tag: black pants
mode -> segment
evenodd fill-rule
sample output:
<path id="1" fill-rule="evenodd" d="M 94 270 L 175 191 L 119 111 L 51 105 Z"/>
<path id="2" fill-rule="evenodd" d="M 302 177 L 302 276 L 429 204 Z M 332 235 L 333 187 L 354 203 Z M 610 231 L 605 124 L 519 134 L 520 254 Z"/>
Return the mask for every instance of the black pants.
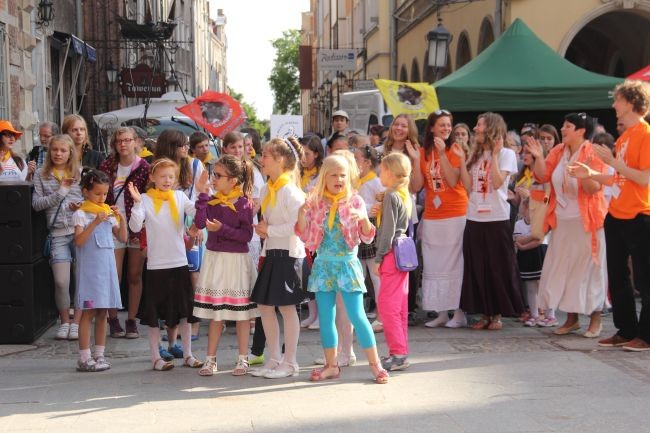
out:
<path id="1" fill-rule="evenodd" d="M 617 219 L 608 213 L 604 225 L 606 241 L 609 288 L 611 295 L 614 324 L 618 330 L 617 335 L 627 339 L 640 338 L 650 344 L 650 215 L 638 214 L 634 219 L 627 220 Z M 641 312 L 637 319 L 636 305 L 632 288 L 629 283 L 628 257 L 632 257 L 634 287 L 641 293 Z"/>

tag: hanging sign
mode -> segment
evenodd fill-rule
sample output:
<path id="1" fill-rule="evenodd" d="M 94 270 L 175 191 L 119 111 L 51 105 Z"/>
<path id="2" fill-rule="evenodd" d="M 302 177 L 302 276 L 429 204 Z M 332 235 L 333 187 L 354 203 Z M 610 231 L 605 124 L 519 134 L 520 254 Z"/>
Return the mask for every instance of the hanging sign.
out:
<path id="1" fill-rule="evenodd" d="M 127 97 L 147 98 L 150 97 L 160 97 L 167 91 L 167 84 L 165 76 L 160 74 L 155 74 L 151 67 L 145 64 L 140 64 L 135 67 L 130 69 L 124 68 L 120 73 L 120 79 L 122 94 Z"/>

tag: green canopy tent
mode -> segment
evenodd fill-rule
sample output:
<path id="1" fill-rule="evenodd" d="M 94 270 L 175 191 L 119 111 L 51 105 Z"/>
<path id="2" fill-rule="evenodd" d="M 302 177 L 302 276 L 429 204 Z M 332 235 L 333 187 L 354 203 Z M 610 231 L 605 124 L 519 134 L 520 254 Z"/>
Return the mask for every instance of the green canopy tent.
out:
<path id="1" fill-rule="evenodd" d="M 521 19 L 516 19 L 505 33 L 474 59 L 450 75 L 434 83 L 441 106 L 454 112 L 471 112 L 494 111 L 502 112 L 529 111 L 571 111 L 605 109 L 610 108 L 612 101 L 610 97 L 611 90 L 624 79 L 589 72 L 571 63 L 560 56 L 536 36 Z"/>

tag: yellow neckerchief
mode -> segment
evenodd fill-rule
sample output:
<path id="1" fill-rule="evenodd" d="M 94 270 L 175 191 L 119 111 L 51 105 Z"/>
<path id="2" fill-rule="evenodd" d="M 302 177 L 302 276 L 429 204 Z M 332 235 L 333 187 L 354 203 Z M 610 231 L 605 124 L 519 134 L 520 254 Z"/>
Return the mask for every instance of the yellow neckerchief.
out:
<path id="1" fill-rule="evenodd" d="M 403 202 L 406 208 L 408 217 L 410 220 L 412 211 L 411 200 L 410 194 L 407 187 L 405 186 L 399 188 L 395 190 L 395 192 Z M 377 227 L 381 226 L 381 222 L 383 206 L 380 206 L 376 216 L 377 222 Z"/>
<path id="2" fill-rule="evenodd" d="M 52 175 L 60 184 L 64 177 L 65 178 L 70 178 L 71 176 L 67 170 L 61 170 L 61 171 L 54 168 L 52 170 Z"/>
<path id="3" fill-rule="evenodd" d="M 249 157 L 252 159 L 256 157 L 256 152 L 254 148 L 252 148 L 251 153 L 250 151 Z"/>
<path id="4" fill-rule="evenodd" d="M 216 193 L 213 200 L 208 201 L 208 204 L 212 206 L 218 205 L 220 204 L 229 207 L 232 211 L 237 212 L 233 201 L 235 201 L 244 194 L 240 186 L 236 186 L 228 194 L 224 194 L 218 191 Z"/>
<path id="5" fill-rule="evenodd" d="M 301 179 L 301 188 L 304 190 L 311 180 L 314 175 L 318 173 L 318 167 L 314 166 L 313 168 L 309 169 L 303 169 L 303 173 Z"/>
<path id="6" fill-rule="evenodd" d="M 145 147 L 144 146 L 140 152 L 139 152 L 138 156 L 141 158 L 146 158 L 154 155 L 152 152 Z"/>
<path id="7" fill-rule="evenodd" d="M 288 171 L 281 174 L 273 183 L 269 178 L 267 185 L 268 190 L 263 200 L 261 205 L 262 213 L 265 213 L 267 207 L 273 208 L 276 204 L 276 193 L 284 186 L 291 182 L 291 173 Z"/>
<path id="8" fill-rule="evenodd" d="M 345 197 L 347 193 L 346 189 L 344 189 L 339 193 L 335 195 L 330 193 L 326 188 L 323 192 L 323 196 L 331 201 L 329 214 L 328 219 L 328 226 L 330 230 L 333 228 L 335 217 L 338 210 L 338 204 L 341 199 Z"/>
<path id="9" fill-rule="evenodd" d="M 516 182 L 516 187 L 520 186 L 524 183 L 524 187 L 529 189 L 531 186 L 533 182 L 533 174 L 531 170 L 527 167 L 526 166 L 524 173 L 522 177 L 519 181 Z"/>
<path id="10" fill-rule="evenodd" d="M 7 162 L 11 157 L 11 152 L 6 150 L 1 160 L 0 161 L 3 162 Z"/>
<path id="11" fill-rule="evenodd" d="M 210 153 L 208 153 L 206 157 L 202 159 L 200 159 L 203 164 L 205 164 L 212 160 L 213 158 L 212 154 Z"/>
<path id="12" fill-rule="evenodd" d="M 364 176 L 360 179 L 359 180 L 359 188 L 366 183 L 378 177 L 375 171 L 373 170 L 371 170 Z"/>
<path id="13" fill-rule="evenodd" d="M 110 206 L 105 203 L 99 204 L 94 203 L 88 200 L 85 200 L 79 208 L 79 210 L 89 213 L 95 214 L 95 215 L 102 212 L 110 216 L 113 215 L 119 223 L 120 218 L 118 214 L 114 213 L 110 207 Z"/>
<path id="14" fill-rule="evenodd" d="M 161 191 L 155 188 L 150 188 L 146 194 L 152 199 L 154 207 L 155 214 L 158 214 L 164 201 L 169 201 L 170 212 L 172 219 L 178 227 L 179 221 L 179 215 L 174 194 L 174 190 Z"/>

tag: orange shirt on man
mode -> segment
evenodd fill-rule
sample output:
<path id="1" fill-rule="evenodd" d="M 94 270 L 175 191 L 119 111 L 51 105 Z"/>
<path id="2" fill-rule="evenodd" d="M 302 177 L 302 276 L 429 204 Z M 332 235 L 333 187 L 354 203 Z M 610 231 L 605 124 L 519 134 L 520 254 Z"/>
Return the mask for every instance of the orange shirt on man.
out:
<path id="1" fill-rule="evenodd" d="M 640 185 L 616 172 L 614 179 L 613 194 L 609 207 L 609 214 L 618 219 L 634 219 L 639 213 L 650 215 L 650 185 Z M 626 166 L 641 171 L 650 169 L 650 125 L 644 121 L 626 130 L 616 142 L 616 158 L 624 162 Z"/>
<path id="2" fill-rule="evenodd" d="M 440 161 L 440 157 L 436 151 L 429 155 L 429 159 L 425 158 L 424 148 L 420 148 L 420 169 L 424 179 L 425 197 L 425 204 L 423 216 L 424 219 L 445 219 L 467 215 L 468 198 L 466 190 L 459 179 L 456 185 L 450 187 L 445 180 Z M 460 158 L 450 149 L 446 149 L 445 153 L 453 168 L 459 168 L 461 163 Z"/>

